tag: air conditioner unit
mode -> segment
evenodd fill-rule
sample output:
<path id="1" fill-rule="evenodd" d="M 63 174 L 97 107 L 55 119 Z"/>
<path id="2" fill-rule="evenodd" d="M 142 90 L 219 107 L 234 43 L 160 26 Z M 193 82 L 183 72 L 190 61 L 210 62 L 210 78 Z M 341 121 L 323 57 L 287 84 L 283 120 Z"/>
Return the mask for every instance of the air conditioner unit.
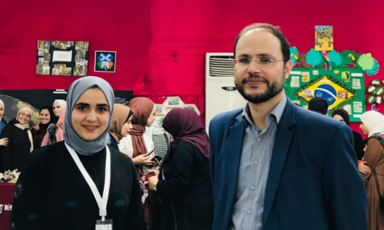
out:
<path id="1" fill-rule="evenodd" d="M 206 81 L 205 88 L 205 115 L 206 129 L 208 133 L 210 120 L 219 113 L 228 111 L 243 107 L 246 105 L 246 100 L 238 93 L 234 84 L 234 73 L 233 62 L 234 60 L 233 53 L 206 53 L 206 60 L 205 77 Z"/>

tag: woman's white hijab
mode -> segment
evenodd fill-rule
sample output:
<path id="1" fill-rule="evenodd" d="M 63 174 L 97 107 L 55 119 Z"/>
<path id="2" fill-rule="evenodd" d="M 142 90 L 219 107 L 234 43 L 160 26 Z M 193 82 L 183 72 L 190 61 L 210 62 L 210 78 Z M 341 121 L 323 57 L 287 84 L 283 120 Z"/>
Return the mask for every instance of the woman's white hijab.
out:
<path id="1" fill-rule="evenodd" d="M 0 99 L 0 103 L 3 107 L 4 111 L 5 110 L 5 106 L 3 101 Z"/>
<path id="2" fill-rule="evenodd" d="M 72 148 L 78 153 L 84 155 L 92 155 L 100 151 L 105 148 L 109 140 L 109 131 L 111 124 L 113 112 L 114 100 L 114 93 L 109 83 L 98 77 L 94 77 L 88 76 L 79 79 L 72 83 L 68 91 L 67 100 L 67 108 L 64 120 L 63 130 L 64 142 Z M 95 140 L 91 141 L 87 141 L 81 138 L 76 132 L 73 126 L 72 121 L 72 112 L 75 106 L 77 101 L 84 92 L 89 89 L 94 87 L 98 87 L 105 95 L 108 103 L 110 113 L 110 117 L 108 125 L 103 133 Z"/>
<path id="3" fill-rule="evenodd" d="M 369 130 L 368 138 L 369 137 L 371 137 L 373 135 L 377 135 L 384 134 L 384 115 L 376 111 L 375 111 L 371 110 L 373 111 L 368 111 L 363 114 L 362 115 L 360 118 L 363 123 Z"/>
<path id="4" fill-rule="evenodd" d="M 66 107 L 67 103 L 65 100 L 60 99 L 56 99 L 53 103 L 53 106 L 56 102 L 62 107 Z"/>
<path id="5" fill-rule="evenodd" d="M 15 123 L 14 126 L 15 126 L 22 130 L 26 130 L 28 137 L 28 138 L 30 142 L 30 152 L 32 152 L 34 148 L 33 143 L 33 138 L 31 130 L 29 128 L 29 123 L 23 124 L 19 123 Z M 19 109 L 16 118 L 16 120 L 19 121 L 19 116 L 21 112 L 25 112 L 29 113 L 30 116 L 32 116 L 32 110 L 28 107 L 23 107 Z"/>

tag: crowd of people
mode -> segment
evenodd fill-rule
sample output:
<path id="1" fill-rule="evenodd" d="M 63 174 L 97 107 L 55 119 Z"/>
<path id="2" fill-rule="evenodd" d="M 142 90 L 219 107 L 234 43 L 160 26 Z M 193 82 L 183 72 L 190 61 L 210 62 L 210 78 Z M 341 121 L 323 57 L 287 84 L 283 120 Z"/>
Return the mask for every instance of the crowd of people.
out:
<path id="1" fill-rule="evenodd" d="M 285 95 L 284 86 L 293 65 L 290 59 L 289 42 L 279 28 L 269 24 L 257 24 L 246 26 L 235 39 L 234 54 L 235 85 L 238 91 L 248 102 L 243 108 L 219 114 L 210 122 L 209 139 L 201 120 L 195 111 L 175 108 L 164 117 L 162 126 L 167 137 L 162 145 L 166 147 L 166 155 L 159 155 L 151 130 L 156 114 L 155 102 L 145 97 L 136 97 L 127 105 L 115 104 L 113 90 L 109 83 L 99 77 L 83 77 L 71 83 L 66 101 L 58 100 L 53 103 L 53 107 L 45 106 L 39 109 L 39 123 L 31 126 L 31 108 L 26 107 L 20 108 L 15 119 L 6 124 L 0 122 L 0 171 L 19 169 L 21 173 L 15 188 L 11 222 L 11 229 L 82 229 L 185 230 L 216 230 L 253 229 L 258 230 L 303 229 L 384 230 L 384 218 L 380 206 L 380 199 L 384 191 L 384 116 L 376 111 L 367 111 L 361 117 L 361 130 L 369 138 L 364 142 L 360 134 L 351 130 L 348 112 L 342 109 L 333 110 L 331 118 L 327 116 L 328 104 L 323 98 L 312 98 L 307 110 L 295 105 Z M 5 105 L 0 99 L 0 121 L 4 113 Z"/>

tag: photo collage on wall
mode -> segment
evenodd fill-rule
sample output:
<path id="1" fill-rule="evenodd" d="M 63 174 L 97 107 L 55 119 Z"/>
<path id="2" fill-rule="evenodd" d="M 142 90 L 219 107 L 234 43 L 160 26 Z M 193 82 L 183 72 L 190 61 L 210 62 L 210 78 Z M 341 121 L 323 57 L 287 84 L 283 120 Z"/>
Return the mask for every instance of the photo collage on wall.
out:
<path id="1" fill-rule="evenodd" d="M 79 41 L 49 41 L 39 40 L 37 46 L 37 57 L 36 74 L 41 75 L 48 75 L 71 76 L 87 76 L 89 53 L 89 42 Z"/>
<path id="2" fill-rule="evenodd" d="M 156 108 L 156 115 L 155 119 L 159 119 L 158 120 L 164 117 L 170 111 L 175 108 L 181 108 L 190 110 L 195 111 L 200 117 L 200 111 L 195 104 L 185 104 L 180 97 L 176 96 L 170 96 L 169 98 L 168 96 L 162 104 L 155 104 Z"/>

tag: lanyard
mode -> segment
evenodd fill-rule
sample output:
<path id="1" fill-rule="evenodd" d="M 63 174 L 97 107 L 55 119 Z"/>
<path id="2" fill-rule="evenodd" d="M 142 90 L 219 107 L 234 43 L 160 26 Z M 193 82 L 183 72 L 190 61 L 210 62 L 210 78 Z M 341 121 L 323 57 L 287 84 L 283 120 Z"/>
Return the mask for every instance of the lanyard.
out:
<path id="1" fill-rule="evenodd" d="M 111 173 L 111 160 L 110 151 L 108 147 L 106 147 L 106 156 L 105 177 L 103 194 L 102 198 L 94 182 L 84 167 L 79 158 L 76 152 L 69 146 L 65 143 L 65 145 L 83 176 L 86 181 L 88 184 L 96 200 L 99 208 L 99 215 L 101 216 L 103 223 L 105 220 L 105 218 L 107 214 L 107 205 L 110 187 Z"/>

